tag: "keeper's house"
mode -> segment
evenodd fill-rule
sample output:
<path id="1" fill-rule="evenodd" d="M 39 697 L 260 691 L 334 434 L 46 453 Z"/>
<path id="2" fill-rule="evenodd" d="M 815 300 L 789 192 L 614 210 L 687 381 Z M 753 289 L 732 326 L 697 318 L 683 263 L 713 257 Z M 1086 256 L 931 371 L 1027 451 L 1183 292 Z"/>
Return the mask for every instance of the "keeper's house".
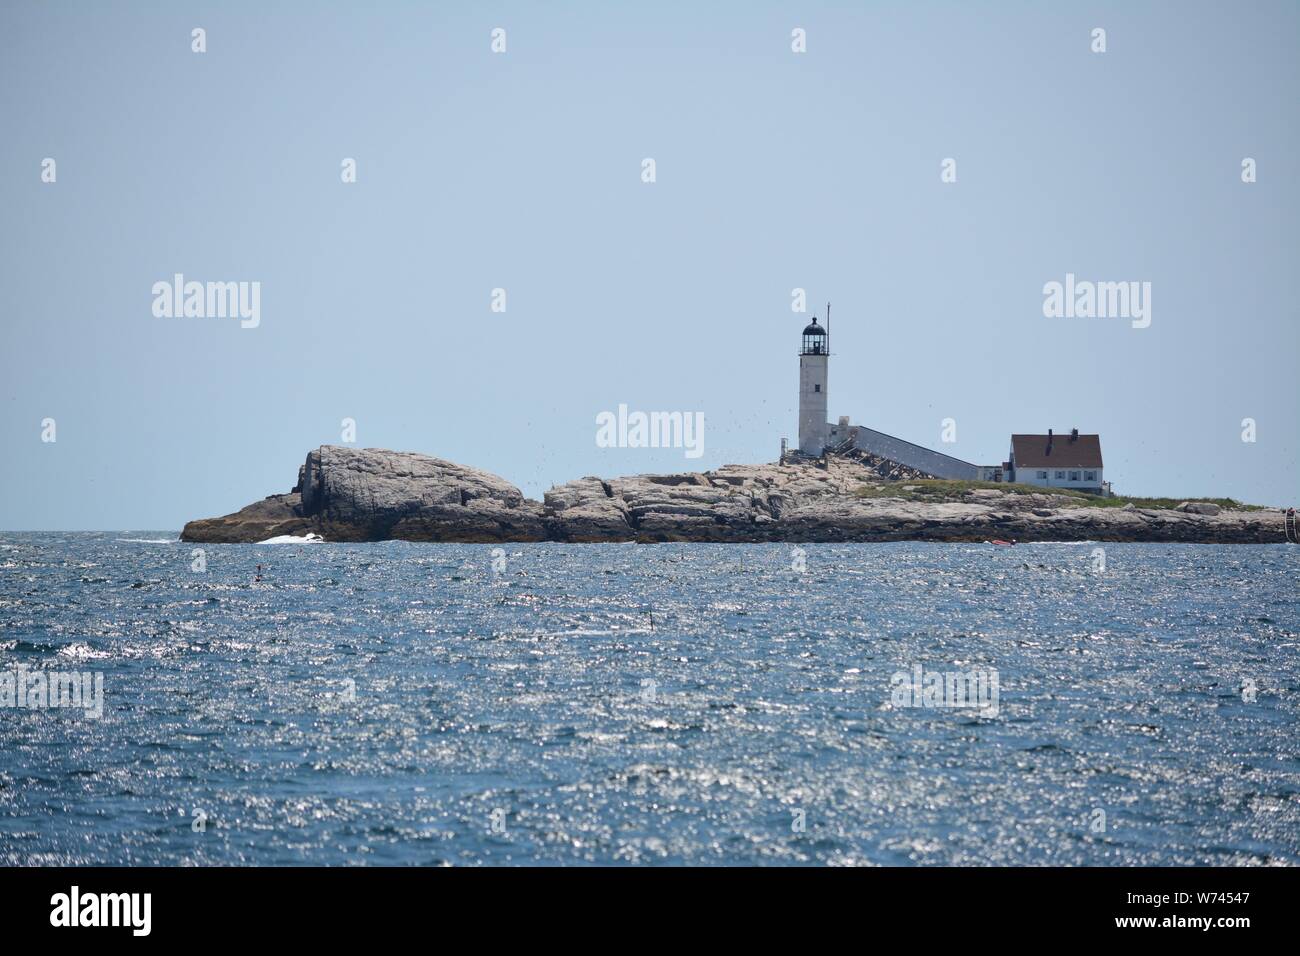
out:
<path id="1" fill-rule="evenodd" d="M 1056 488 L 1063 488 L 1101 494 L 1108 490 L 1103 478 L 1103 466 L 1099 435 L 1081 435 L 1076 427 L 1068 435 L 1055 435 L 1050 428 L 1046 435 L 1012 434 L 1009 460 L 1004 466 L 1008 481 Z"/>

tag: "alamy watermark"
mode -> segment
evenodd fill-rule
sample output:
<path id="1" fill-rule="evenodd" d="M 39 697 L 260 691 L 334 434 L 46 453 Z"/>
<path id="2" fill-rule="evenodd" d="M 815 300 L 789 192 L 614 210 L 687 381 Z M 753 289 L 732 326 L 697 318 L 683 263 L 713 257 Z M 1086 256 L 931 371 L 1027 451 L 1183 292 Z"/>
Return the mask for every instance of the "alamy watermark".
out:
<path id="1" fill-rule="evenodd" d="M 1133 328 L 1144 329 L 1151 324 L 1151 281 L 1094 282 L 1089 280 L 1077 280 L 1075 274 L 1067 272 L 1064 283 L 1053 280 L 1044 284 L 1042 291 L 1044 296 L 1043 315 L 1049 318 L 1129 318 Z"/>
<path id="2" fill-rule="evenodd" d="M 130 892 L 114 893 L 82 893 L 78 885 L 72 885 L 68 893 L 57 893 L 50 897 L 51 910 L 49 918 L 50 926 L 58 928 L 99 927 L 128 927 L 135 937 L 146 937 L 151 933 L 151 893 Z"/>
<path id="3" fill-rule="evenodd" d="M 18 664 L 12 670 L 0 671 L 0 708 L 41 710 L 48 709 L 81 709 L 88 718 L 97 719 L 103 716 L 103 687 L 104 677 L 102 672 L 55 671 L 42 669 L 30 670 L 23 664 Z"/>
<path id="4" fill-rule="evenodd" d="M 704 412 L 658 411 L 650 412 L 634 411 L 629 413 L 627 404 L 619 404 L 617 412 L 603 411 L 596 415 L 597 430 L 595 440 L 598 448 L 683 448 L 687 459 L 695 459 L 703 456 L 704 428 Z"/>
<path id="5" fill-rule="evenodd" d="M 999 712 L 999 678 L 997 669 L 979 668 L 968 671 L 927 671 L 917 662 L 910 671 L 899 671 L 891 676 L 891 703 L 897 708 L 939 708 L 976 710 L 981 717 L 997 717 Z"/>
<path id="6" fill-rule="evenodd" d="M 241 328 L 257 328 L 260 324 L 260 281 L 214 282 L 186 281 L 183 274 L 175 273 L 171 282 L 163 280 L 154 283 L 151 290 L 154 297 L 152 308 L 153 316 L 160 318 L 239 318 Z"/>

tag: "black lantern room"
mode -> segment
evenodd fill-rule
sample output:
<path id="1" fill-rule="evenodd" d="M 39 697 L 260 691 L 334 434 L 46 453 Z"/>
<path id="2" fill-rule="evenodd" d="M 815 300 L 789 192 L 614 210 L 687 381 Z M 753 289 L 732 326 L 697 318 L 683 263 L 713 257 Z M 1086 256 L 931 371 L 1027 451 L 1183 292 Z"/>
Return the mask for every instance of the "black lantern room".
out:
<path id="1" fill-rule="evenodd" d="M 802 346 L 801 355 L 817 355 L 828 354 L 828 339 L 826 330 L 818 324 L 815 315 L 812 321 L 802 332 Z"/>

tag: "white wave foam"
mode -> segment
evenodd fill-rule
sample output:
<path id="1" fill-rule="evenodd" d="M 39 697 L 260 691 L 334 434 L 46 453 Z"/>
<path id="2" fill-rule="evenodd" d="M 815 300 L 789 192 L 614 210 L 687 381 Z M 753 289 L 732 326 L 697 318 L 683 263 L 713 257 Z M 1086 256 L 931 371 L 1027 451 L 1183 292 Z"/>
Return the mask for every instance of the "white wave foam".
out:
<path id="1" fill-rule="evenodd" d="M 56 652 L 57 656 L 78 659 L 105 659 L 111 656 L 108 652 L 94 649 L 87 644 L 79 642 L 62 647 Z"/>
<path id="2" fill-rule="evenodd" d="M 301 537 L 290 535 L 285 535 L 277 536 L 258 542 L 260 544 L 294 544 L 317 543 L 324 543 L 323 537 L 309 531 L 305 536 Z"/>

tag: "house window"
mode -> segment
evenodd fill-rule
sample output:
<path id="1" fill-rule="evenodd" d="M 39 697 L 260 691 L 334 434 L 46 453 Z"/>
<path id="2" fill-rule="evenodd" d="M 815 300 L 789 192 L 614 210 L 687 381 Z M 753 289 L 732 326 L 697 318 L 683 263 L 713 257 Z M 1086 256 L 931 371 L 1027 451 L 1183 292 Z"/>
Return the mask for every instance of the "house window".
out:
<path id="1" fill-rule="evenodd" d="M 1096 481 L 1096 471 L 1085 471 L 1085 479 L 1089 481 Z"/>
<path id="2" fill-rule="evenodd" d="M 815 384 L 814 386 L 814 390 L 816 393 L 820 393 L 821 389 L 820 384 Z"/>
<path id="3" fill-rule="evenodd" d="M 1065 479 L 1065 470 L 1057 470 L 1055 473 L 1055 478 L 1061 480 Z"/>
<path id="4" fill-rule="evenodd" d="M 1080 473 L 1077 471 L 1071 471 L 1069 477 L 1069 481 L 1080 481 Z"/>
<path id="5" fill-rule="evenodd" d="M 1044 480 L 1048 479 L 1048 471 L 1044 470 L 1039 470 L 1037 473 L 1037 479 Z"/>

